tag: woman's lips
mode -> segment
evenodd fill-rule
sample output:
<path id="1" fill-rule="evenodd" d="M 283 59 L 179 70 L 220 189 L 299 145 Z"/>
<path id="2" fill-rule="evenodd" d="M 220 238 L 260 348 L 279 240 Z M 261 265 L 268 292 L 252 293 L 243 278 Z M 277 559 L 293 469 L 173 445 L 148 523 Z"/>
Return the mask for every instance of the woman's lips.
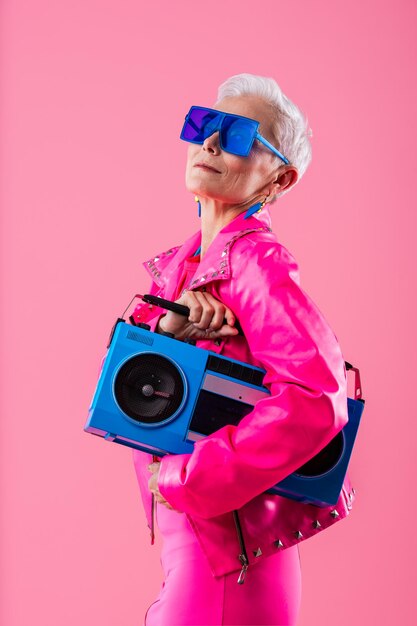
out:
<path id="1" fill-rule="evenodd" d="M 194 167 L 198 167 L 203 169 L 207 171 L 210 171 L 216 173 L 220 173 L 219 171 L 212 167 L 206 164 L 202 163 L 198 163 L 194 165 L 196 166 Z"/>

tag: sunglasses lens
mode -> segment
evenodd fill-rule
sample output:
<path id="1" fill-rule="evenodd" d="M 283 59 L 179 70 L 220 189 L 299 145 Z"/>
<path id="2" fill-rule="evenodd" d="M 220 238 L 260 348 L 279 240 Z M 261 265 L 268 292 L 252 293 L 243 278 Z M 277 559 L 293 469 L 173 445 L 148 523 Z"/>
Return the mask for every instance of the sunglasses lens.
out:
<path id="1" fill-rule="evenodd" d="M 196 143 L 203 143 L 205 139 L 216 131 L 219 126 L 219 114 L 214 111 L 212 111 L 196 107 L 189 112 L 181 133 L 181 139 Z"/>
<path id="2" fill-rule="evenodd" d="M 249 119 L 243 119 L 229 115 L 224 119 L 221 132 L 222 146 L 225 151 L 241 156 L 247 156 L 251 148 L 257 130 L 258 124 L 257 122 Z"/>
<path id="3" fill-rule="evenodd" d="M 248 156 L 258 127 L 258 122 L 248 118 L 244 118 L 230 114 L 225 114 L 214 110 L 201 107 L 192 107 L 187 116 L 180 137 L 183 140 L 195 143 L 203 144 L 204 140 L 220 129 L 221 148 L 227 152 L 241 156 Z"/>

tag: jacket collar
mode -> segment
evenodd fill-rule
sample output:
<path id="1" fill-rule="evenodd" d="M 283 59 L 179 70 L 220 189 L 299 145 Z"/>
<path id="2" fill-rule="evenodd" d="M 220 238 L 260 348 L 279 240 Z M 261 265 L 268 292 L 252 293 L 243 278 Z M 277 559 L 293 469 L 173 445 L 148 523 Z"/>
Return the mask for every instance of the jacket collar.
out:
<path id="1" fill-rule="evenodd" d="M 222 229 L 211 243 L 198 267 L 190 288 L 196 288 L 214 280 L 221 280 L 230 278 L 230 265 L 229 260 L 230 250 L 234 242 L 241 237 L 251 232 L 258 231 L 272 232 L 269 207 L 265 206 L 260 213 L 255 214 L 245 220 L 244 213 L 240 214 Z M 161 287 L 167 287 L 168 278 L 177 267 L 179 276 L 185 260 L 194 253 L 201 244 L 201 231 L 199 230 L 184 242 L 183 246 L 177 246 L 159 254 L 142 264 L 150 274 L 154 282 Z"/>

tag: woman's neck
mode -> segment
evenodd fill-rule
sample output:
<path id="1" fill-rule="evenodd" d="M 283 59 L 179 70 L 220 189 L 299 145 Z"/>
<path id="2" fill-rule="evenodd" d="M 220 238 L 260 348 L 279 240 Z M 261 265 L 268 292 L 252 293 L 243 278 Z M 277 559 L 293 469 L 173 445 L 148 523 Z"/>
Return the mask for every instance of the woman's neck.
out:
<path id="1" fill-rule="evenodd" d="M 256 202 L 256 199 L 251 201 L 236 205 L 229 205 L 218 202 L 210 198 L 201 198 L 201 245 L 200 260 L 202 259 L 211 243 L 222 229 L 250 206 Z"/>

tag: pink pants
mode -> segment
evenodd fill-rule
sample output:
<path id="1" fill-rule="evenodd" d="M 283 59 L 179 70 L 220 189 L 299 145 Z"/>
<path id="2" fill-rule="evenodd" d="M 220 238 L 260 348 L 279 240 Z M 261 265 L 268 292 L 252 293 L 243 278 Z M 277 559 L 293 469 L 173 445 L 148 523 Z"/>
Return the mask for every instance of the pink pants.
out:
<path id="1" fill-rule="evenodd" d="M 169 509 L 162 505 L 156 503 L 156 521 L 163 540 L 161 560 L 165 578 L 158 596 L 148 609 L 145 615 L 144 626 L 224 626 L 234 625 L 245 626 L 296 625 L 301 598 L 301 572 L 298 545 L 286 549 L 255 564 L 249 565 L 244 584 L 237 585 L 238 571 L 216 578 L 212 574 L 205 556 L 185 515 Z"/>

